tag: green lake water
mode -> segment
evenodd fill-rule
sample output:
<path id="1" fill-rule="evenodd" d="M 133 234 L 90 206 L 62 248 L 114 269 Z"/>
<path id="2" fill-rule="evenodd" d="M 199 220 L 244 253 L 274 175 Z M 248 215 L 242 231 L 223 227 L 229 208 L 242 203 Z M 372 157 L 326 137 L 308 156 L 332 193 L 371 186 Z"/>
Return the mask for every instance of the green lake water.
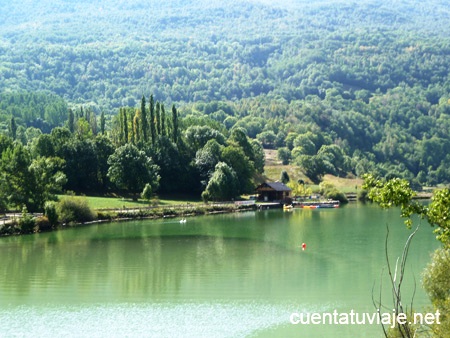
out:
<path id="1" fill-rule="evenodd" d="M 0 238 L 0 337 L 20 336 L 31 337 L 244 337 L 381 337 L 381 329 L 378 325 L 290 324 L 290 313 L 340 312 L 375 313 L 371 295 L 378 297 L 383 279 L 383 302 L 390 307 L 386 273 L 381 277 L 386 264 L 384 246 L 387 223 L 390 227 L 389 252 L 394 263 L 411 231 L 406 229 L 397 210 L 382 210 L 374 206 L 353 204 L 336 209 L 308 210 L 296 209 L 290 212 L 271 210 L 190 218 L 182 225 L 178 219 L 150 220 L 95 225 L 27 236 Z M 412 299 L 415 276 L 417 287 L 414 303 L 415 312 L 424 311 L 429 302 L 420 284 L 421 272 L 430 259 L 430 253 L 439 246 L 428 224 L 424 223 L 413 241 L 408 259 L 403 295 L 404 299 Z M 301 244 L 306 243 L 306 250 L 302 251 Z"/>

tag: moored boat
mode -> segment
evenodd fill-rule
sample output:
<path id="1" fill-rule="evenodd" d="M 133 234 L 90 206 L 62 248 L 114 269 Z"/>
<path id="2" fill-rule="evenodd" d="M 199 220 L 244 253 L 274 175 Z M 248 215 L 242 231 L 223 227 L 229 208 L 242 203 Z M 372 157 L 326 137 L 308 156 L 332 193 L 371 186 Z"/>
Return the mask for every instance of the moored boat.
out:
<path id="1" fill-rule="evenodd" d="M 337 200 L 328 200 L 324 201 L 308 201 L 296 202 L 296 206 L 306 209 L 328 208 L 337 208 L 340 206 L 340 202 Z"/>

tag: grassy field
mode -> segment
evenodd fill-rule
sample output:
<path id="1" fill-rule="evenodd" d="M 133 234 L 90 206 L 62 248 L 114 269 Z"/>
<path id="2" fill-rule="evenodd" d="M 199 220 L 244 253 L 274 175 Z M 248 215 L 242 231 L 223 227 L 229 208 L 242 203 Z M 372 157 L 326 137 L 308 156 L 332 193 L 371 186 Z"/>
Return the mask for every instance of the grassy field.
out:
<path id="1" fill-rule="evenodd" d="M 165 206 L 185 204 L 189 203 L 192 204 L 200 204 L 203 202 L 199 199 L 196 199 L 191 196 L 175 195 L 171 196 L 162 196 L 161 199 L 155 198 L 149 202 L 141 199 L 134 201 L 130 198 L 114 197 L 84 196 L 78 198 L 86 198 L 88 203 L 91 208 L 96 210 L 105 209 L 113 209 L 136 208 L 141 208 L 146 207 L 151 205 L 158 206 Z M 62 196 L 58 196 L 61 198 Z"/>
<path id="2" fill-rule="evenodd" d="M 315 191 L 319 191 L 319 186 L 312 183 L 310 179 L 305 176 L 300 167 L 292 164 L 286 165 L 282 165 L 280 161 L 277 160 L 277 150 L 266 150 L 265 151 L 266 160 L 265 171 L 265 176 L 272 181 L 279 181 L 282 170 L 286 170 L 291 180 L 295 181 L 302 180 Z M 330 175 L 325 175 L 323 178 L 323 182 L 327 182 L 333 184 L 336 188 L 345 193 L 356 193 L 361 187 L 363 180 L 358 178 L 343 178 Z"/>

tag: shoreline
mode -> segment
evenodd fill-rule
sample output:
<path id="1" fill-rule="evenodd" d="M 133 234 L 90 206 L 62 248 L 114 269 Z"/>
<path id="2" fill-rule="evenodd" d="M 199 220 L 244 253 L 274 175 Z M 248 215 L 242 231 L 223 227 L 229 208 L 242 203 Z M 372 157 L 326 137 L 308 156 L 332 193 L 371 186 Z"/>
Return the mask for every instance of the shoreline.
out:
<path id="1" fill-rule="evenodd" d="M 222 204 L 211 204 L 209 205 L 204 205 L 181 208 L 167 207 L 156 207 L 141 209 L 111 209 L 95 210 L 96 215 L 96 219 L 84 222 L 59 223 L 55 226 L 47 226 L 43 227 L 39 226 L 39 220 L 44 216 L 40 215 L 33 217 L 35 224 L 31 232 L 23 232 L 19 224 L 18 220 L 20 216 L 7 221 L 3 219 L 3 223 L 0 227 L 0 237 L 31 235 L 39 233 L 49 232 L 73 228 L 105 223 L 118 222 L 124 222 L 136 220 L 154 220 L 168 218 L 185 217 L 192 217 L 204 215 L 210 215 L 249 211 L 253 211 L 257 210 L 257 204 L 248 205 Z"/>

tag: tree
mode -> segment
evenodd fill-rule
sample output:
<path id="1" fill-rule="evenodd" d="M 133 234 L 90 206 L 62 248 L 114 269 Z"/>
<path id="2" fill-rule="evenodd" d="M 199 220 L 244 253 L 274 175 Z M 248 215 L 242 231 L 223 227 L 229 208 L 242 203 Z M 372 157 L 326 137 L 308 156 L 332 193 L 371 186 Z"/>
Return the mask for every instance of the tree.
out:
<path id="1" fill-rule="evenodd" d="M 166 119 L 165 109 L 164 104 L 161 104 L 161 108 L 160 106 L 161 112 L 161 118 L 160 116 L 161 122 L 161 136 L 166 136 L 166 132 L 167 132 L 165 123 Z"/>
<path id="2" fill-rule="evenodd" d="M 141 121 L 142 129 L 142 138 L 145 144 L 148 140 L 148 120 L 146 106 L 145 96 L 143 94 L 141 101 L 141 115 L 142 123 Z"/>
<path id="3" fill-rule="evenodd" d="M 123 108 L 122 110 L 121 108 L 122 114 L 121 113 L 122 119 L 122 135 L 123 139 L 122 141 L 123 143 L 127 143 L 129 139 L 128 136 L 128 125 L 127 116 L 127 112 L 125 108 Z"/>
<path id="4" fill-rule="evenodd" d="M 435 251 L 430 262 L 425 269 L 423 273 L 423 285 L 435 309 L 439 309 L 440 313 L 441 313 L 440 324 L 435 324 L 431 326 L 433 337 L 444 338 L 448 337 L 448 333 L 450 332 L 450 320 L 449 316 L 450 310 L 450 280 L 449 276 L 450 266 L 450 248 L 440 248 Z"/>
<path id="5" fill-rule="evenodd" d="M 253 161 L 255 169 L 258 173 L 262 174 L 264 171 L 265 159 L 265 155 L 264 150 L 260 142 L 256 140 L 251 140 L 251 144 L 253 149 L 253 154 L 254 158 Z"/>
<path id="6" fill-rule="evenodd" d="M 239 195 L 238 186 L 239 183 L 235 171 L 229 166 L 225 163 L 219 162 L 216 166 L 213 174 L 206 188 L 202 194 L 203 201 L 218 201 L 231 200 Z"/>
<path id="7" fill-rule="evenodd" d="M 277 149 L 277 159 L 281 161 L 283 165 L 288 165 L 291 158 L 291 151 L 286 147 L 282 147 Z"/>
<path id="8" fill-rule="evenodd" d="M 156 104 L 155 113 L 155 120 L 157 135 L 161 135 L 162 124 L 161 121 L 161 105 L 157 100 Z"/>
<path id="9" fill-rule="evenodd" d="M 108 158 L 108 166 L 109 164 L 108 176 L 113 183 L 120 189 L 127 191 L 134 194 L 134 199 L 137 199 L 138 195 L 148 182 L 156 191 L 159 181 L 159 167 L 153 163 L 152 159 L 146 155 L 144 151 L 140 151 L 137 147 L 132 144 L 127 144 L 116 149 L 114 153 Z"/>
<path id="10" fill-rule="evenodd" d="M 100 127 L 101 135 L 105 135 L 105 131 L 106 121 L 104 111 L 101 112 L 100 123 Z"/>
<path id="11" fill-rule="evenodd" d="M 109 167 L 108 164 L 108 160 L 109 156 L 113 154 L 115 149 L 113 145 L 111 140 L 107 137 L 103 135 L 99 135 L 94 140 L 95 144 L 95 148 L 97 157 L 98 178 L 99 186 L 103 191 L 106 191 L 110 185 L 109 179 L 107 175 Z"/>
<path id="12" fill-rule="evenodd" d="M 15 144 L 13 148 L 9 148 L 2 152 L 0 165 L 1 169 L 0 186 L 0 191 L 2 191 L 3 199 L 5 196 L 9 204 L 21 208 L 25 207 L 30 211 L 42 211 L 46 201 L 51 200 L 55 198 L 54 194 L 60 191 L 62 186 L 66 181 L 66 176 L 61 172 L 64 163 L 61 159 L 52 157 L 46 158 L 41 156 L 33 161 L 27 149 L 20 144 Z"/>
<path id="13" fill-rule="evenodd" d="M 154 103 L 153 94 L 151 94 L 150 99 L 149 105 L 150 117 L 150 129 L 152 141 L 152 145 L 154 145 L 156 140 L 156 136 L 155 123 L 155 110 Z"/>
<path id="14" fill-rule="evenodd" d="M 208 141 L 206 145 L 201 149 L 197 151 L 195 158 L 195 165 L 199 172 L 201 181 L 203 188 L 207 185 L 214 171 L 217 164 L 220 160 L 221 152 L 221 146 L 215 139 L 211 139 L 213 140 Z"/>
<path id="15" fill-rule="evenodd" d="M 234 146 L 229 146 L 222 149 L 221 157 L 222 161 L 229 165 L 235 172 L 237 176 L 239 184 L 238 189 L 239 194 L 250 193 L 254 192 L 254 185 L 252 180 L 255 170 L 253 164 L 245 154 L 241 148 Z"/>
<path id="16" fill-rule="evenodd" d="M 84 139 L 74 138 L 69 140 L 63 145 L 61 150 L 56 154 L 65 161 L 65 165 L 64 172 L 67 177 L 67 184 L 65 185 L 65 189 L 81 192 L 96 191 L 102 187 L 101 176 L 99 176 L 99 159 L 95 142 L 93 139 Z"/>
<path id="17" fill-rule="evenodd" d="M 198 150 L 204 147 L 209 140 L 214 139 L 220 144 L 225 144 L 225 138 L 223 134 L 209 126 L 204 126 L 194 125 L 196 126 L 191 126 L 186 130 L 185 135 L 187 144 L 191 147 L 194 153 Z"/>
<path id="18" fill-rule="evenodd" d="M 290 180 L 290 178 L 287 172 L 288 171 L 282 170 L 280 177 L 280 181 L 285 184 L 287 184 Z"/>
<path id="19" fill-rule="evenodd" d="M 15 116 L 11 117 L 9 127 L 10 136 L 11 136 L 13 140 L 15 140 L 17 136 L 17 125 L 14 117 Z"/>
<path id="20" fill-rule="evenodd" d="M 153 192 L 152 189 L 151 184 L 147 183 L 144 188 L 141 194 L 141 198 L 147 200 L 147 201 L 151 200 Z"/>
<path id="21" fill-rule="evenodd" d="M 140 111 L 137 110 L 133 119 L 133 134 L 132 141 L 134 144 L 138 144 L 140 142 L 142 133 L 142 129 L 140 123 L 141 120 Z"/>
<path id="22" fill-rule="evenodd" d="M 411 189 L 407 180 L 396 178 L 387 181 L 375 178 L 372 174 L 368 174 L 364 176 L 364 183 L 363 188 L 368 190 L 368 198 L 379 204 L 382 208 L 388 208 L 396 206 L 401 208 L 401 216 L 407 219 L 404 221 L 409 229 L 412 225 L 412 216 L 417 215 L 421 218 L 427 220 L 430 225 L 438 227 L 433 231 L 437 234 L 437 239 L 442 243 L 443 248 L 437 250 L 434 255 L 431 262 L 426 269 L 424 273 L 423 284 L 436 310 L 438 310 L 443 314 L 440 324 L 435 324 L 431 326 L 432 330 L 436 337 L 447 337 L 450 326 L 450 317 L 447 315 L 450 308 L 450 298 L 448 272 L 450 268 L 450 222 L 449 218 L 450 212 L 450 190 L 447 188 L 435 191 L 432 198 L 431 203 L 427 205 L 414 201 L 415 192 Z M 399 325 L 394 329 L 405 337 L 413 337 L 413 333 L 407 323 L 404 325 Z M 414 232 L 409 238 L 403 254 L 399 278 L 401 284 L 404 274 L 404 264 L 409 246 L 410 240 L 414 234 Z M 396 304 L 401 304 L 400 284 L 393 284 L 394 298 Z M 388 336 L 385 331 L 386 338 Z"/>
<path id="23" fill-rule="evenodd" d="M 178 132 L 179 134 L 178 127 L 178 114 L 175 105 L 172 105 L 172 140 L 176 145 L 178 141 Z"/>
<path id="24" fill-rule="evenodd" d="M 321 156 L 315 155 L 311 156 L 307 155 L 299 155 L 296 160 L 298 164 L 303 170 L 308 178 L 309 178 L 315 183 L 319 183 L 326 172 L 325 167 L 323 160 Z"/>

